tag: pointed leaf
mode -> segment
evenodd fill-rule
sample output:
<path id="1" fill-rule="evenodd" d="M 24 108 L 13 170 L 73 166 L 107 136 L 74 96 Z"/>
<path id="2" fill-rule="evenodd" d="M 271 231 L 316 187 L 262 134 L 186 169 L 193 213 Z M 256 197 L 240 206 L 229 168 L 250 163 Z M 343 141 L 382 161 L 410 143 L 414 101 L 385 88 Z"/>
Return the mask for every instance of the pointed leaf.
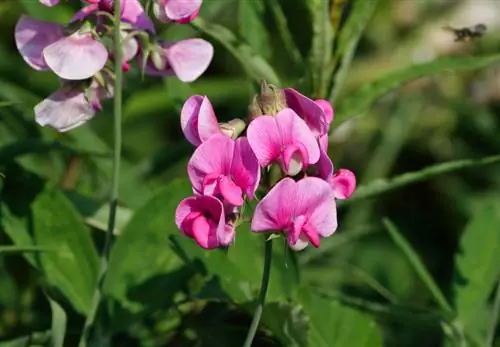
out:
<path id="1" fill-rule="evenodd" d="M 255 52 L 260 52 L 264 59 L 269 59 L 271 56 L 271 45 L 269 40 L 268 31 L 264 23 L 265 5 L 264 0 L 254 0 L 250 1 L 240 1 L 238 7 L 239 33 L 249 44 Z"/>

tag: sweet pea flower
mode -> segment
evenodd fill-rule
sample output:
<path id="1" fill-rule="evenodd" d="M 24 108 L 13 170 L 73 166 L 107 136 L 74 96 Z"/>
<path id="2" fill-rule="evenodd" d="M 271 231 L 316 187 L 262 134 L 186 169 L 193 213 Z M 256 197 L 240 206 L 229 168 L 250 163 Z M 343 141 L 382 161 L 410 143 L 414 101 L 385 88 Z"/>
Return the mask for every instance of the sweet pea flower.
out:
<path id="1" fill-rule="evenodd" d="M 63 27 L 59 25 L 42 21 L 23 15 L 18 22 L 15 29 L 15 36 L 16 46 L 26 62 L 35 69 L 43 71 L 51 70 L 63 79 L 70 80 L 82 80 L 90 78 L 102 69 L 107 61 L 108 57 L 108 52 L 104 45 L 99 41 L 94 39 L 88 28 L 84 27 L 68 36 L 64 35 Z"/>
<path id="2" fill-rule="evenodd" d="M 186 24 L 190 22 L 195 19 L 198 15 L 202 4 L 202 0 L 160 0 L 154 3 L 153 8 L 155 16 L 161 21 L 167 23 L 172 21 L 181 24 Z"/>
<path id="3" fill-rule="evenodd" d="M 330 102 L 326 100 L 322 99 L 317 99 L 313 101 L 322 109 L 324 113 L 328 129 L 329 128 L 334 118 L 334 110 Z"/>
<path id="4" fill-rule="evenodd" d="M 271 116 L 261 116 L 254 119 L 249 125 L 247 131 L 248 141 L 259 162 L 262 167 L 267 167 L 273 162 L 278 162 L 285 173 L 290 176 L 294 176 L 309 166 L 318 162 L 320 155 L 319 145 L 313 134 L 303 119 L 301 119 L 292 109 L 286 108 L 277 113 L 275 117 Z"/>
<path id="5" fill-rule="evenodd" d="M 284 232 L 291 248 L 295 250 L 303 250 L 310 242 L 315 248 L 320 246 L 320 237 L 328 237 L 336 231 L 337 225 L 336 204 L 332 189 L 324 180 L 314 177 L 306 177 L 297 182 L 290 178 L 286 178 L 277 183 L 265 197 L 257 204 L 251 224 L 252 232 Z"/>
<path id="6" fill-rule="evenodd" d="M 333 118 L 333 108 L 332 110 L 330 119 L 330 114 L 326 115 L 324 109 L 325 104 L 321 101 L 318 103 L 291 88 L 286 88 L 284 91 L 287 106 L 296 112 L 306 123 L 317 138 L 322 135 L 327 134 L 330 123 Z"/>
<path id="7" fill-rule="evenodd" d="M 75 128 L 83 124 L 93 117 L 97 111 L 102 110 L 101 100 L 112 98 L 113 92 L 111 85 L 103 86 L 96 81 L 92 82 L 89 87 L 85 88 L 82 84 L 76 84 L 66 81 L 60 89 L 38 104 L 34 108 L 36 122 L 42 126 L 49 126 L 60 132 L 65 132 Z"/>
<path id="8" fill-rule="evenodd" d="M 212 105 L 206 96 L 194 95 L 187 99 L 182 108 L 181 113 L 181 125 L 182 131 L 187 140 L 195 146 L 199 146 L 203 142 L 209 139 L 213 134 L 221 133 L 217 119 Z"/>
<path id="9" fill-rule="evenodd" d="M 39 0 L 40 3 L 46 6 L 50 7 L 54 6 L 58 4 L 60 0 Z"/>
<path id="10" fill-rule="evenodd" d="M 188 164 L 188 175 L 193 186 L 194 191 L 204 195 L 213 195 L 219 197 L 230 204 L 236 206 L 240 206 L 244 204 L 243 196 L 245 195 L 252 200 L 260 180 L 260 169 L 256 158 L 250 147 L 246 138 L 242 137 L 234 140 L 222 134 L 215 134 L 197 148 L 193 154 Z"/>
<path id="11" fill-rule="evenodd" d="M 155 47 L 151 48 L 151 52 L 146 52 L 146 56 L 145 73 L 154 76 L 170 76 L 174 75 L 183 82 L 191 82 L 197 79 L 208 67 L 213 57 L 214 50 L 212 45 L 208 42 L 202 39 L 195 38 L 174 42 L 161 42 Z"/>
<path id="12" fill-rule="evenodd" d="M 182 200 L 176 210 L 175 220 L 176 224 L 183 234 L 195 240 L 200 247 L 207 249 L 212 249 L 231 244 L 234 239 L 235 231 L 234 226 L 226 222 L 226 220 L 223 203 L 215 197 L 211 196 L 194 196 Z"/>

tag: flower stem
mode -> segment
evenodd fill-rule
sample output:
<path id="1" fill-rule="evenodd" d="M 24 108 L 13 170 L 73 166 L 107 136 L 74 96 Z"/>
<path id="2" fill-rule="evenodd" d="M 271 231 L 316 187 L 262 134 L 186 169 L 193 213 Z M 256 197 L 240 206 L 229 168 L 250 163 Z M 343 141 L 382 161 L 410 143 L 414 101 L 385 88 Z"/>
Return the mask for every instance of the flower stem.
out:
<path id="1" fill-rule="evenodd" d="M 496 328 L 498 324 L 498 321 L 500 313 L 500 279 L 497 286 L 494 302 L 492 316 L 488 333 L 486 343 L 486 347 L 493 347 L 493 345 L 495 337 Z"/>
<path id="2" fill-rule="evenodd" d="M 270 276 L 271 265 L 272 251 L 272 239 L 267 239 L 265 242 L 265 248 L 263 273 L 260 291 L 257 306 L 254 313 L 253 318 L 244 343 L 242 347 L 251 347 L 254 338 L 256 334 L 261 317 L 264 305 L 268 287 Z"/>
<path id="3" fill-rule="evenodd" d="M 119 180 L 122 140 L 122 131 L 121 127 L 122 109 L 122 51 L 120 25 L 121 21 L 121 1 L 114 1 L 114 54 L 115 64 L 114 71 L 115 75 L 114 84 L 114 126 L 113 171 L 109 208 L 109 217 L 105 239 L 101 255 L 101 259 L 99 271 L 95 289 L 90 309 L 84 325 L 83 332 L 78 347 L 85 347 L 90 337 L 90 331 L 94 322 L 102 297 L 102 285 L 107 266 L 112 243 L 115 224 L 118 200 L 119 186 Z"/>

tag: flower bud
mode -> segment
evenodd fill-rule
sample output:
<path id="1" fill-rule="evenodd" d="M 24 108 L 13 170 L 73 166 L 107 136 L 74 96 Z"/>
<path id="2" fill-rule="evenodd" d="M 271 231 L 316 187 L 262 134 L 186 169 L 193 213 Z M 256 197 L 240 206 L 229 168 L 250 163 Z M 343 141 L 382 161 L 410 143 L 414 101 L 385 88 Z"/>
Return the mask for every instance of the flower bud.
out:
<path id="1" fill-rule="evenodd" d="M 252 118 L 257 117 L 261 115 L 269 115 L 273 116 L 283 109 L 287 107 L 285 95 L 283 91 L 277 87 L 271 84 L 268 84 L 264 79 L 261 83 L 261 87 L 260 94 L 254 97 L 250 106 L 250 114 Z"/>
<path id="2" fill-rule="evenodd" d="M 161 52 L 157 50 L 153 50 L 150 54 L 150 58 L 152 62 L 154 67 L 158 70 L 162 71 L 166 69 L 167 65 L 167 61 L 166 59 Z"/>
<path id="3" fill-rule="evenodd" d="M 239 119 L 234 119 L 226 123 L 219 123 L 219 126 L 222 133 L 233 139 L 235 139 L 245 130 L 246 124 L 243 120 Z"/>

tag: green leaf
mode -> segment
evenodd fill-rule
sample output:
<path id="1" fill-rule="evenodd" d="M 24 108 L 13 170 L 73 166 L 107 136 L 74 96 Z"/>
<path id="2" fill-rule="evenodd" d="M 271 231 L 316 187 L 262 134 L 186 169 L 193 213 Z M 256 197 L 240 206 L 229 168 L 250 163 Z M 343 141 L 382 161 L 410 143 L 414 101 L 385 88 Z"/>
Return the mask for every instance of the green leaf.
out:
<path id="1" fill-rule="evenodd" d="M 500 162 L 500 155 L 494 155 L 478 159 L 468 159 L 452 161 L 431 166 L 418 171 L 406 173 L 387 180 L 385 179 L 378 179 L 371 182 L 364 186 L 358 187 L 352 197 L 348 200 L 342 202 L 342 205 L 350 204 L 352 202 L 373 197 L 408 185 L 424 181 L 446 173 L 449 173 L 472 167 L 476 168 L 485 165 L 495 164 Z"/>
<path id="2" fill-rule="evenodd" d="M 500 245 L 500 234 L 498 228 L 500 224 L 500 206 L 497 202 L 493 204 L 485 206 L 475 214 L 469 222 L 464 231 L 460 240 L 460 245 L 455 260 L 455 268 L 456 274 L 453 288 L 455 296 L 455 305 L 460 321 L 466 328 L 473 324 L 479 314 L 483 311 L 492 290 L 500 275 L 500 259 L 498 245 Z"/>
<path id="3" fill-rule="evenodd" d="M 52 251 L 57 251 L 56 247 L 51 248 L 35 246 L 0 246 L 0 255 L 7 254 L 29 253 L 34 253 Z"/>
<path id="4" fill-rule="evenodd" d="M 15 175 L 10 171 L 7 176 L 8 183 L 4 187 L 2 194 L 3 203 L 1 207 L 2 216 L 1 221 L 5 231 L 17 246 L 40 247 L 55 249 L 54 251 L 42 252 L 35 257 L 31 254 L 25 254 L 26 258 L 41 271 L 49 285 L 62 293 L 71 303 L 76 310 L 83 314 L 88 313 L 97 276 L 98 257 L 89 232 L 81 218 L 70 203 L 61 192 L 56 189 L 47 187 L 35 177 L 21 174 Z"/>
<path id="5" fill-rule="evenodd" d="M 12 340 L 0 342 L 0 347 L 32 347 L 47 346 L 50 341 L 50 332 L 34 332 L 29 335 L 20 337 Z"/>
<path id="6" fill-rule="evenodd" d="M 280 85 L 280 81 L 279 78 L 273 69 L 266 60 L 252 49 L 252 47 L 245 43 L 243 43 L 228 29 L 222 26 L 215 24 L 206 23 L 202 18 L 199 17 L 191 23 L 194 27 L 216 40 L 228 50 L 240 63 L 246 72 L 254 81 L 259 83 L 263 79 L 267 80 L 270 84 Z"/>
<path id="7" fill-rule="evenodd" d="M 245 39 L 255 52 L 259 52 L 265 59 L 269 59 L 271 56 L 271 46 L 268 35 L 268 31 L 264 23 L 265 5 L 264 0 L 253 0 L 251 1 L 240 1 L 238 7 L 238 12 L 239 34 Z"/>
<path id="8" fill-rule="evenodd" d="M 309 318 L 300 305 L 287 302 L 269 302 L 264 307 L 261 320 L 264 325 L 276 335 L 285 346 L 299 346 L 308 347 L 309 324 Z"/>
<path id="9" fill-rule="evenodd" d="M 66 332 L 67 318 L 66 314 L 62 307 L 55 301 L 50 298 L 50 297 L 46 295 L 50 305 L 52 313 L 51 335 L 51 346 L 56 347 L 64 347 L 64 341 Z"/>
<path id="10" fill-rule="evenodd" d="M 419 78 L 433 75 L 438 73 L 447 72 L 469 71 L 479 69 L 500 62 L 500 54 L 488 56 L 460 58 L 443 58 L 435 60 L 431 62 L 411 66 L 388 74 L 370 83 L 366 83 L 355 92 L 340 100 L 337 107 L 334 121 L 337 125 L 353 117 L 361 114 L 367 111 L 375 101 L 392 90 L 406 83 Z"/>
<path id="11" fill-rule="evenodd" d="M 378 4 L 378 0 L 372 0 L 368 1 L 364 0 L 355 0 L 351 11 L 346 23 L 343 25 L 339 35 L 338 36 L 338 47 L 335 52 L 334 58 L 332 62 L 331 67 L 328 72 L 332 71 L 340 61 L 340 65 L 335 73 L 334 80 L 334 85 L 330 94 L 330 98 L 335 104 L 336 98 L 339 94 L 339 91 L 342 86 L 350 66 L 359 41 L 364 31 Z"/>
<path id="12" fill-rule="evenodd" d="M 129 318 L 138 319 L 147 312 L 168 304 L 176 293 L 184 286 L 189 274 L 181 269 L 182 262 L 174 251 L 170 248 L 169 236 L 180 234 L 175 223 L 175 210 L 181 200 L 186 197 L 192 195 L 191 184 L 186 180 L 174 180 L 146 203 L 143 207 L 139 208 L 125 228 L 113 247 L 103 287 L 103 295 L 113 299 L 134 316 Z M 124 326 L 128 324 L 123 317 L 119 317 L 120 311 L 114 311 L 116 326 Z"/>
<path id="13" fill-rule="evenodd" d="M 383 347 L 381 332 L 377 327 L 375 323 L 368 315 L 343 305 L 339 302 L 324 298 L 312 292 L 310 288 L 302 288 L 300 292 L 300 299 L 305 311 L 310 319 L 309 343 L 308 346 L 321 347 L 350 347 L 354 346 L 359 347 Z"/>
<path id="14" fill-rule="evenodd" d="M 325 98 L 327 93 L 326 89 L 332 76 L 326 72 L 331 64 L 333 44 L 334 34 L 333 29 L 329 17 L 329 2 L 324 0 L 311 0 L 307 2 L 312 16 L 313 26 L 313 34 L 312 45 L 309 58 L 310 70 L 310 74 L 312 82 L 314 98 Z"/>
<path id="15" fill-rule="evenodd" d="M 417 253 L 416 253 L 414 249 L 397 229 L 393 223 L 385 218 L 383 222 L 392 240 L 401 250 L 405 255 L 411 265 L 437 303 L 443 311 L 448 314 L 453 314 L 453 310 L 429 272 Z"/>
<path id="16" fill-rule="evenodd" d="M 36 18 L 40 20 L 56 22 L 63 24 L 68 23 L 71 18 L 73 14 L 69 6 L 62 4 L 56 7 L 52 8 L 42 5 L 39 1 L 25 0 L 19 0 L 29 15 Z"/>

